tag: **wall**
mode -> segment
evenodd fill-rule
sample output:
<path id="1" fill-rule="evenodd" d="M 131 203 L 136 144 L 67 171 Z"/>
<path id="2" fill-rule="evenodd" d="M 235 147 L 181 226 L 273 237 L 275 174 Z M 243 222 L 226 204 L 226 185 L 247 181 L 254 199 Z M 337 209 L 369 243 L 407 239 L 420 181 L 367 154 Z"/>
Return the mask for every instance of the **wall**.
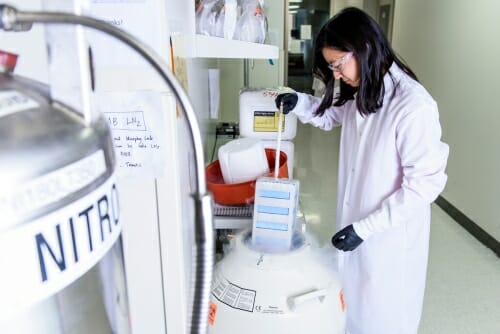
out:
<path id="1" fill-rule="evenodd" d="M 427 0 L 397 0 L 394 18 L 393 40 L 394 48 L 415 71 L 424 85 L 438 102 L 444 139 L 450 146 L 450 154 L 447 171 L 450 179 L 442 196 L 499 241 L 500 239 L 500 227 L 498 215 L 498 209 L 500 201 L 500 150 L 498 146 L 500 135 L 498 128 L 500 121 L 500 101 L 498 97 L 498 79 L 500 75 L 500 45 L 499 41 L 500 23 L 498 16 L 500 9 L 500 2 L 493 0 L 467 1 L 443 0 L 439 1 Z"/>
<path id="2" fill-rule="evenodd" d="M 221 94 L 220 116 L 218 121 L 238 121 L 238 103 L 239 91 L 244 85 L 243 60 L 235 59 L 224 59 L 216 61 L 215 67 L 220 68 L 220 78 L 230 78 L 230 80 L 221 80 L 220 84 Z"/>
<path id="3" fill-rule="evenodd" d="M 338 12 L 343 8 L 348 7 L 354 7 L 363 8 L 364 0 L 332 0 L 331 3 L 331 16 Z"/>
<path id="4" fill-rule="evenodd" d="M 9 32 L 0 32 L 0 49 L 6 51 L 14 53 L 19 55 L 15 73 L 19 75 L 26 76 L 45 83 L 49 82 L 48 81 L 47 55 L 45 49 L 45 43 L 44 30 L 42 25 L 39 24 L 34 26 L 30 31 L 21 33 Z M 16 1 L 15 6 L 21 10 L 41 10 L 41 0 L 23 0 L 21 1 Z"/>
<path id="5" fill-rule="evenodd" d="M 372 16 L 372 17 L 377 18 L 378 12 L 378 6 L 386 4 L 392 4 L 394 0 L 331 0 L 330 5 L 331 3 L 330 9 L 331 17 L 336 13 L 342 9 L 346 7 L 357 7 L 362 9 Z"/>

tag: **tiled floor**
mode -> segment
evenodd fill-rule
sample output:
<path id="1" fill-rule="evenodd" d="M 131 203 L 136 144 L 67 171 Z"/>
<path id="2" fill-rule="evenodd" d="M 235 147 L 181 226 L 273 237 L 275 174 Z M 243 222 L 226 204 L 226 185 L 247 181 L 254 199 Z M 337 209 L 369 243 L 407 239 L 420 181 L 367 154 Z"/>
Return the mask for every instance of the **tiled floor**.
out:
<path id="1" fill-rule="evenodd" d="M 419 334 L 500 334 L 500 261 L 493 252 L 482 245 L 438 207 L 433 204 L 429 267 L 423 314 Z M 339 130 L 325 132 L 310 126 L 299 124 L 295 144 L 295 161 L 294 178 L 301 180 L 300 202 L 309 230 L 317 234 L 322 242 L 329 242 L 334 230 L 336 199 L 337 165 Z"/>
<path id="2" fill-rule="evenodd" d="M 466 334 L 500 333 L 500 261 L 494 253 L 480 243 L 438 207 L 434 205 L 432 213 L 432 222 L 429 266 L 423 316 L 420 333 L 425 334 L 439 333 L 444 334 Z"/>

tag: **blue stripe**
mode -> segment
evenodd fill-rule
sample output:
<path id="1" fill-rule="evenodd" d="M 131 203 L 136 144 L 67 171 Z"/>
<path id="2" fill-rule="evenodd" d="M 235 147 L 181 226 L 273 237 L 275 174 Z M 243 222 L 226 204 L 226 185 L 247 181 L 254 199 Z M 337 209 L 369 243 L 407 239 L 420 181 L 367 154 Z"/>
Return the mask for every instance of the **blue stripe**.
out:
<path id="1" fill-rule="evenodd" d="M 290 199 L 290 192 L 279 191 L 260 189 L 258 195 L 260 197 L 268 198 L 283 199 Z"/>
<path id="2" fill-rule="evenodd" d="M 260 236 L 256 236 L 254 240 L 256 244 L 261 244 L 259 245 L 265 244 L 269 245 L 278 246 L 287 245 L 287 243 L 288 243 L 286 239 L 276 238 L 264 237 Z"/>
<path id="3" fill-rule="evenodd" d="M 272 230 L 285 231 L 289 230 L 288 229 L 288 224 L 284 223 L 280 223 L 265 221 L 257 221 L 255 225 L 256 228 Z"/>
<path id="4" fill-rule="evenodd" d="M 285 207 L 281 207 L 269 206 L 259 205 L 256 212 L 261 213 L 275 214 L 282 215 L 289 215 L 289 208 Z"/>

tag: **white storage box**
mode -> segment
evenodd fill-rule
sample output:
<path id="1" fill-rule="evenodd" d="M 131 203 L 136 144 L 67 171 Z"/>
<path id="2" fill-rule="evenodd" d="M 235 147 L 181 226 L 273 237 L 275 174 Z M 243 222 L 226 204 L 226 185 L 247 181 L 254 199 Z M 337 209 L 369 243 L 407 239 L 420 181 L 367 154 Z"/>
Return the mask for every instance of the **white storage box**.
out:
<path id="1" fill-rule="evenodd" d="M 289 180 L 277 179 L 270 177 L 260 177 L 256 183 L 252 235 L 252 241 L 253 245 L 259 246 L 269 251 L 276 251 L 280 252 L 287 251 L 291 249 L 293 235 L 295 231 L 295 223 L 296 219 L 300 184 L 298 180 Z"/>

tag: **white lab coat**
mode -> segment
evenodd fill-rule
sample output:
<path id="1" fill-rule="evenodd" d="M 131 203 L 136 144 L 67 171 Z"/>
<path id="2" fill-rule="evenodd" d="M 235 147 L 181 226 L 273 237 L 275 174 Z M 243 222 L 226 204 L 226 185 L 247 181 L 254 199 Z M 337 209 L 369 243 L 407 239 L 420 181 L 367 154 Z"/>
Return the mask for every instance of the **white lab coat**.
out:
<path id="1" fill-rule="evenodd" d="M 430 205 L 444 188 L 447 178 L 445 171 L 449 150 L 448 145 L 442 142 L 437 104 L 423 87 L 404 73 L 397 65 L 393 64 L 390 68 L 395 84 L 387 73 L 384 78 L 386 89 L 382 108 L 376 113 L 363 117 L 359 114 L 354 100 L 347 102 L 343 107 L 330 107 L 321 118 L 313 115 L 320 102 L 319 98 L 300 93 L 297 105 L 293 111 L 303 123 L 309 123 L 324 130 L 342 125 L 339 159 L 337 218 L 337 231 L 350 224 L 364 241 L 358 248 L 351 252 L 339 252 L 339 271 L 342 281 L 346 305 L 347 329 L 348 334 L 416 334 L 421 316 L 427 268 L 430 224 Z M 391 100 L 395 86 L 397 91 Z"/>

